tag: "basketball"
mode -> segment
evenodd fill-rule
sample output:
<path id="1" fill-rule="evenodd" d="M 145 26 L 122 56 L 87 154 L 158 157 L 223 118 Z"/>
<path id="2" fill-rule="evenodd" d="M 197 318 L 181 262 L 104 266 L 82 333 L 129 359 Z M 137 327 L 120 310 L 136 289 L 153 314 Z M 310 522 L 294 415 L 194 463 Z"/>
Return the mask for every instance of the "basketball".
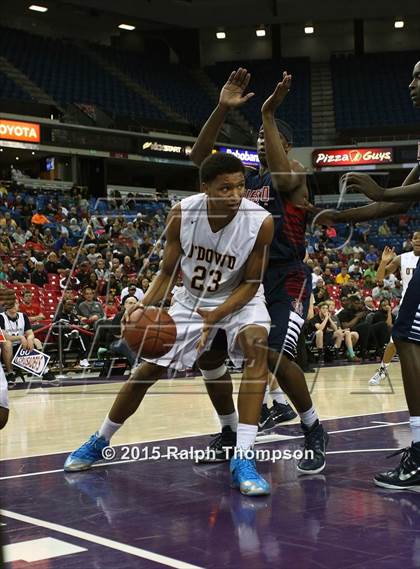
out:
<path id="1" fill-rule="evenodd" d="M 129 320 L 126 324 L 124 329 L 123 336 L 130 348 L 135 352 L 140 352 L 141 356 L 153 358 L 161 357 L 167 353 L 175 343 L 177 334 L 176 326 L 171 316 L 163 309 L 152 307 L 147 307 L 144 309 L 137 309 L 130 315 Z"/>

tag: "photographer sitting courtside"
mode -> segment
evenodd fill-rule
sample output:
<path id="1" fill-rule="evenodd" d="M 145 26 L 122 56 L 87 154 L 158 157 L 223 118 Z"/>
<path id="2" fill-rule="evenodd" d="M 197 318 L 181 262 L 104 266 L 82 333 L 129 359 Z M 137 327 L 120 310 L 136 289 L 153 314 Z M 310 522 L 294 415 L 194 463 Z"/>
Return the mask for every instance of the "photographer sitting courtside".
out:
<path id="1" fill-rule="evenodd" d="M 14 386 L 16 379 L 16 375 L 13 370 L 12 361 L 15 354 L 21 346 L 25 349 L 30 350 L 36 349 L 42 352 L 42 344 L 40 340 L 36 338 L 27 315 L 18 311 L 19 306 L 16 301 L 14 305 L 8 308 L 4 312 L 0 314 L 0 328 L 4 334 L 5 340 L 1 345 L 1 350 L 2 360 L 5 366 L 6 376 L 9 386 Z M 46 371 L 42 378 L 49 381 L 55 380 L 55 376 L 50 371 Z"/>

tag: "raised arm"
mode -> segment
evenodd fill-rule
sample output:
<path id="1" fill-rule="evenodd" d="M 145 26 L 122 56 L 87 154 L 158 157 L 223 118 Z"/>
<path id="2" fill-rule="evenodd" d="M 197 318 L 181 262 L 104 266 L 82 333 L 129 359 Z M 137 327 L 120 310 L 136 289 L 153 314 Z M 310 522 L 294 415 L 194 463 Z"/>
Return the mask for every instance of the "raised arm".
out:
<path id="1" fill-rule="evenodd" d="M 270 172 L 274 187 L 281 192 L 290 192 L 298 186 L 301 180 L 301 175 L 292 171 L 287 155 L 282 142 L 278 128 L 275 121 L 275 111 L 282 103 L 290 89 L 292 77 L 285 70 L 282 81 L 278 83 L 274 91 L 264 103 L 261 110 L 262 115 L 264 134 L 264 147 L 266 155 L 267 164 Z"/>
<path id="2" fill-rule="evenodd" d="M 244 95 L 250 80 L 250 74 L 246 69 L 241 68 L 232 72 L 221 91 L 218 104 L 201 130 L 191 152 L 190 158 L 195 165 L 200 166 L 206 157 L 210 155 L 212 151 L 220 130 L 230 109 L 239 107 L 248 101 L 255 93 L 249 93 Z"/>
<path id="3" fill-rule="evenodd" d="M 395 272 L 401 265 L 401 256 L 396 256 L 394 248 L 386 246 L 382 254 L 381 261 L 377 270 L 376 277 L 376 282 L 382 282 L 385 277 L 390 274 Z"/>

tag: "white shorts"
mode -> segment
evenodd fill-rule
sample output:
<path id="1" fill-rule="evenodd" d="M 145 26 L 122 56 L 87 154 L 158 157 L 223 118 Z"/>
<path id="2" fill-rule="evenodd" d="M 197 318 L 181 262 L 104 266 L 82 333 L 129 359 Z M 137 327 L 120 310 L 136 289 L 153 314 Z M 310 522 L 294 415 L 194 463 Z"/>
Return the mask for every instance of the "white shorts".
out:
<path id="1" fill-rule="evenodd" d="M 169 352 L 162 357 L 157 359 L 141 358 L 146 361 L 160 366 L 173 368 L 179 371 L 192 368 L 195 362 L 204 351 L 208 350 L 218 330 L 222 328 L 226 332 L 229 356 L 235 367 L 240 367 L 243 360 L 243 354 L 236 342 L 238 334 L 245 328 L 251 325 L 258 325 L 263 327 L 269 334 L 271 322 L 263 297 L 255 297 L 240 310 L 217 322 L 214 329 L 210 331 L 207 343 L 203 350 L 197 351 L 196 346 L 202 333 L 203 323 L 202 317 L 192 308 L 188 308 L 176 301 L 168 311 L 177 326 L 177 337 L 174 345 Z"/>
<path id="2" fill-rule="evenodd" d="M 9 409 L 8 394 L 8 386 L 5 374 L 2 366 L 0 363 L 0 407 L 3 408 Z"/>

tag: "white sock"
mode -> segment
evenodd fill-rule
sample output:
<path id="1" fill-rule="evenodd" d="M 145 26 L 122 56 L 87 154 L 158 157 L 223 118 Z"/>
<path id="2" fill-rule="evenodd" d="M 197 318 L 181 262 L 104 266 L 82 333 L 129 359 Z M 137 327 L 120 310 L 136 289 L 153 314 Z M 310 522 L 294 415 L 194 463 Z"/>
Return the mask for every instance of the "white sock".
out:
<path id="1" fill-rule="evenodd" d="M 269 391 L 269 387 L 267 384 L 264 394 L 263 405 L 268 405 L 270 390 Z"/>
<path id="2" fill-rule="evenodd" d="M 305 412 L 301 413 L 299 413 L 299 415 L 303 424 L 310 428 L 318 419 L 318 415 L 313 405 L 310 409 Z"/>
<path id="3" fill-rule="evenodd" d="M 420 416 L 410 416 L 410 426 L 414 443 L 416 443 L 420 442 Z"/>
<path id="4" fill-rule="evenodd" d="M 258 426 L 249 424 L 239 423 L 237 431 L 237 443 L 236 447 L 243 450 L 247 450 L 252 449 L 255 441 L 258 430 Z"/>
<path id="5" fill-rule="evenodd" d="M 390 363 L 384 363 L 382 360 L 381 365 L 381 367 L 387 369 L 389 367 Z"/>
<path id="6" fill-rule="evenodd" d="M 106 441 L 110 441 L 112 437 L 122 425 L 123 424 L 118 424 L 111 421 L 107 415 L 100 429 L 99 430 L 99 436 L 100 436 L 104 437 Z"/>
<path id="7" fill-rule="evenodd" d="M 233 412 L 233 413 L 225 415 L 218 415 L 222 430 L 225 426 L 230 426 L 231 430 L 234 432 L 238 431 L 237 430 L 238 424 L 238 417 L 236 411 Z"/>
<path id="8" fill-rule="evenodd" d="M 270 393 L 273 400 L 280 404 L 286 405 L 287 403 L 284 393 L 279 387 L 270 391 Z"/>

